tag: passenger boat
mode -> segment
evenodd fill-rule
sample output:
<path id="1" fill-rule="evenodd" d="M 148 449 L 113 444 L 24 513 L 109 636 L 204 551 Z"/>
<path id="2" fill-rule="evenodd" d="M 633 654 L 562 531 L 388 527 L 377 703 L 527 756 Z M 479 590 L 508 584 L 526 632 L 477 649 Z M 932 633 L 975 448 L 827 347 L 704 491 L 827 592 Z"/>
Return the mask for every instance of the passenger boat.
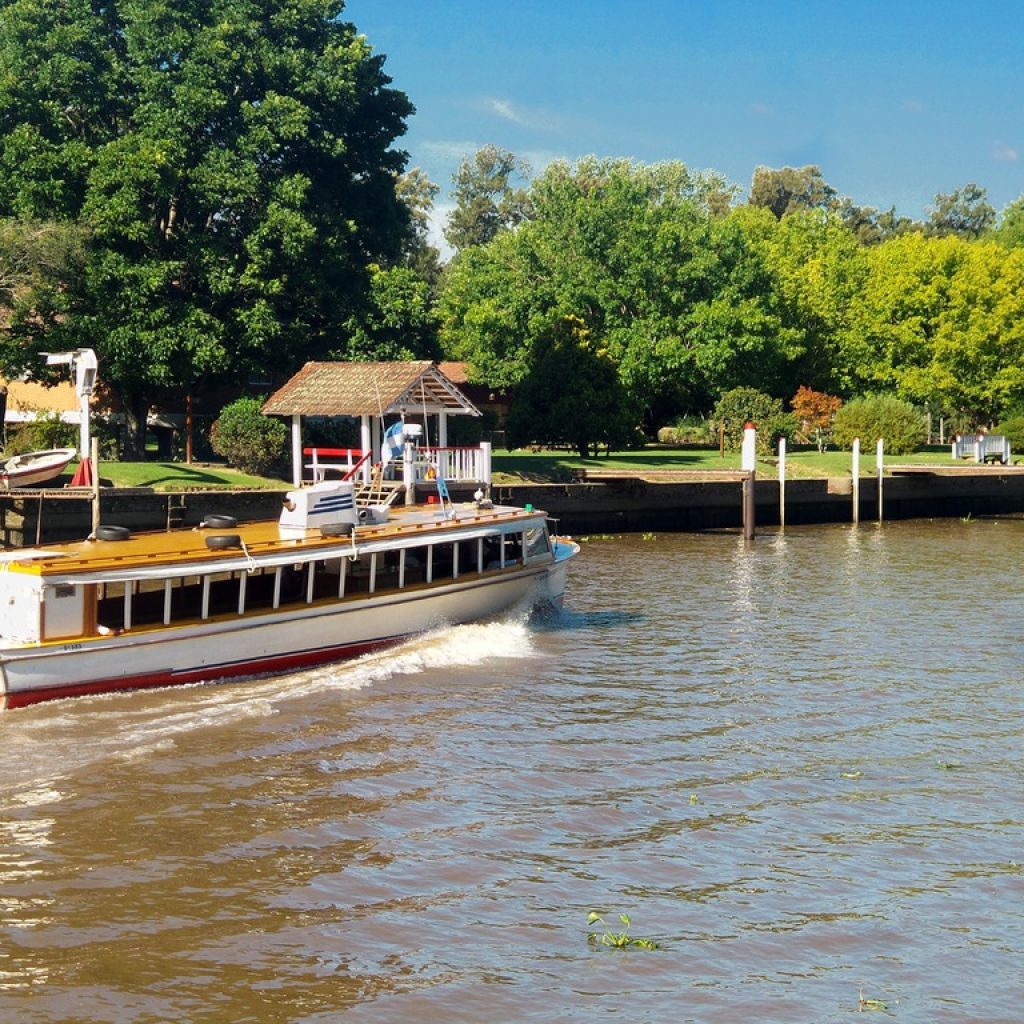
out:
<path id="1" fill-rule="evenodd" d="M 580 550 L 572 541 L 550 536 L 545 512 L 478 501 L 466 505 L 436 504 L 358 509 L 351 482 L 334 481 L 290 491 L 278 521 L 237 524 L 227 517 L 210 517 L 201 528 L 130 535 L 123 527 L 101 526 L 90 540 L 0 552 L 0 684 L 3 708 L 18 708 L 45 700 L 291 670 L 356 656 L 441 625 L 480 620 L 517 606 L 562 602 L 568 561 Z"/>
<path id="2" fill-rule="evenodd" d="M 0 461 L 0 489 L 7 490 L 18 487 L 27 487 L 50 481 L 60 475 L 77 454 L 77 448 L 61 448 L 23 453 Z"/>

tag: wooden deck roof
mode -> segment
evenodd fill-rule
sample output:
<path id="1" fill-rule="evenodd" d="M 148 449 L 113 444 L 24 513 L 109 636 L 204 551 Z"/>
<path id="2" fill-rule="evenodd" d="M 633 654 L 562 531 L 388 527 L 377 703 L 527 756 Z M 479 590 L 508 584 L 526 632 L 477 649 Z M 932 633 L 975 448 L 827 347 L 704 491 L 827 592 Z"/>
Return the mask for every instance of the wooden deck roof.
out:
<path id="1" fill-rule="evenodd" d="M 309 362 L 265 402 L 262 411 L 268 415 L 295 416 L 379 416 L 404 412 L 436 414 L 440 412 L 457 415 L 482 415 L 464 394 L 430 361 L 404 362 Z"/>

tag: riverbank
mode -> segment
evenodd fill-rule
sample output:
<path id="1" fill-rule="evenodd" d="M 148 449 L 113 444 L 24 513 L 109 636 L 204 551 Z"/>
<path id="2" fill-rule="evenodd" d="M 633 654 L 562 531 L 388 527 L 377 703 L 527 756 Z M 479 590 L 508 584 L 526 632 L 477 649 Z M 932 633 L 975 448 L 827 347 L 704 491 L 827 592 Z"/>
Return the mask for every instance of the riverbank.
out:
<path id="1" fill-rule="evenodd" d="M 728 471 L 604 470 L 591 472 L 588 479 L 569 483 L 496 484 L 492 495 L 501 502 L 543 508 L 559 521 L 560 531 L 575 534 L 655 531 L 682 532 L 715 529 L 739 529 L 742 525 L 742 473 Z M 882 482 L 882 517 L 888 519 L 975 517 L 1024 513 L 1024 467 L 941 467 L 927 465 L 894 467 Z M 195 526 L 210 514 L 232 515 L 243 521 L 276 517 L 287 485 L 277 489 L 159 491 L 149 488 L 101 488 L 101 522 L 142 530 Z M 850 477 L 786 480 L 783 510 L 779 480 L 761 474 L 755 481 L 755 508 L 758 527 L 778 528 L 784 515 L 786 525 L 847 522 L 854 518 L 854 487 Z M 41 490 L 32 495 L 0 496 L 0 542 L 9 547 L 86 536 L 92 527 L 90 501 L 59 490 Z M 862 522 L 879 519 L 877 477 L 859 479 L 859 517 Z M 455 500 L 470 500 L 471 494 L 453 489 Z"/>

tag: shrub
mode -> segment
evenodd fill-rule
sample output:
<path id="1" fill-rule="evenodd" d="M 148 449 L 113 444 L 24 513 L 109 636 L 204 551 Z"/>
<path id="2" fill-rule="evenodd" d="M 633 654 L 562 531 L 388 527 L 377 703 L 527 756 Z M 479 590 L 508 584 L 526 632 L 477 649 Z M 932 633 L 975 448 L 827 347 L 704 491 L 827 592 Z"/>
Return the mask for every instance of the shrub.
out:
<path id="1" fill-rule="evenodd" d="M 725 446 L 727 450 L 737 451 L 741 448 L 744 424 L 749 420 L 757 427 L 757 447 L 759 452 L 766 453 L 773 451 L 780 438 L 791 439 L 796 429 L 796 419 L 785 412 L 781 401 L 753 388 L 738 387 L 722 395 L 712 413 L 712 427 L 725 422 Z"/>
<path id="2" fill-rule="evenodd" d="M 1006 436 L 1013 451 L 1019 451 L 1024 450 L 1024 412 L 1019 411 L 1009 415 L 997 424 L 992 433 Z"/>
<path id="3" fill-rule="evenodd" d="M 34 420 L 25 420 L 8 428 L 6 434 L 5 454 L 9 456 L 37 450 L 46 450 L 56 448 L 79 448 L 79 428 L 77 424 L 67 423 L 61 420 L 59 413 L 52 411 L 38 413 Z"/>
<path id="4" fill-rule="evenodd" d="M 657 441 L 662 445 L 683 446 L 707 445 L 713 441 L 708 422 L 698 417 L 683 417 L 671 424 L 660 428 L 657 433 Z"/>
<path id="5" fill-rule="evenodd" d="M 862 445 L 873 445 L 879 439 L 884 439 L 885 452 L 896 455 L 910 453 L 926 441 L 927 431 L 925 417 L 910 404 L 893 396 L 885 395 L 874 395 L 854 399 L 842 406 L 837 412 L 833 422 L 833 436 L 836 444 L 842 447 L 850 447 L 855 438 L 860 438 Z"/>
<path id="6" fill-rule="evenodd" d="M 287 450 L 288 428 L 282 421 L 264 416 L 260 411 L 263 401 L 255 398 L 240 398 L 222 409 L 210 432 L 210 439 L 212 450 L 227 460 L 228 464 L 246 473 L 265 475 L 284 460 Z"/>
<path id="7" fill-rule="evenodd" d="M 792 410 L 805 437 L 814 439 L 819 452 L 824 451 L 830 441 L 832 421 L 842 402 L 840 398 L 824 392 L 818 392 L 805 386 L 800 386 L 790 403 Z"/>

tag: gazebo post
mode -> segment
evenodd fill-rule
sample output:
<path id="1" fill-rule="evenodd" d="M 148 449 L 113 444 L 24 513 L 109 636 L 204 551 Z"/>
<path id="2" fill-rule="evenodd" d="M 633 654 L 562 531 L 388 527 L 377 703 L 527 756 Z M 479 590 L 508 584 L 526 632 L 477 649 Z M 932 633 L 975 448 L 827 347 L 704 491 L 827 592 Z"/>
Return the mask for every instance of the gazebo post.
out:
<path id="1" fill-rule="evenodd" d="M 438 412 L 438 447 L 445 448 L 448 446 L 448 415 L 444 410 Z"/>
<path id="2" fill-rule="evenodd" d="M 375 460 L 373 453 L 373 443 L 371 431 L 371 419 L 367 414 L 360 417 L 361 437 L 361 448 L 363 452 L 371 452 L 371 457 L 363 464 L 362 473 L 363 481 L 368 484 L 371 480 L 371 474 L 372 464 Z"/>
<path id="3" fill-rule="evenodd" d="M 294 414 L 291 419 L 291 445 L 293 486 L 300 487 L 302 482 L 302 447 L 301 414 Z"/>

